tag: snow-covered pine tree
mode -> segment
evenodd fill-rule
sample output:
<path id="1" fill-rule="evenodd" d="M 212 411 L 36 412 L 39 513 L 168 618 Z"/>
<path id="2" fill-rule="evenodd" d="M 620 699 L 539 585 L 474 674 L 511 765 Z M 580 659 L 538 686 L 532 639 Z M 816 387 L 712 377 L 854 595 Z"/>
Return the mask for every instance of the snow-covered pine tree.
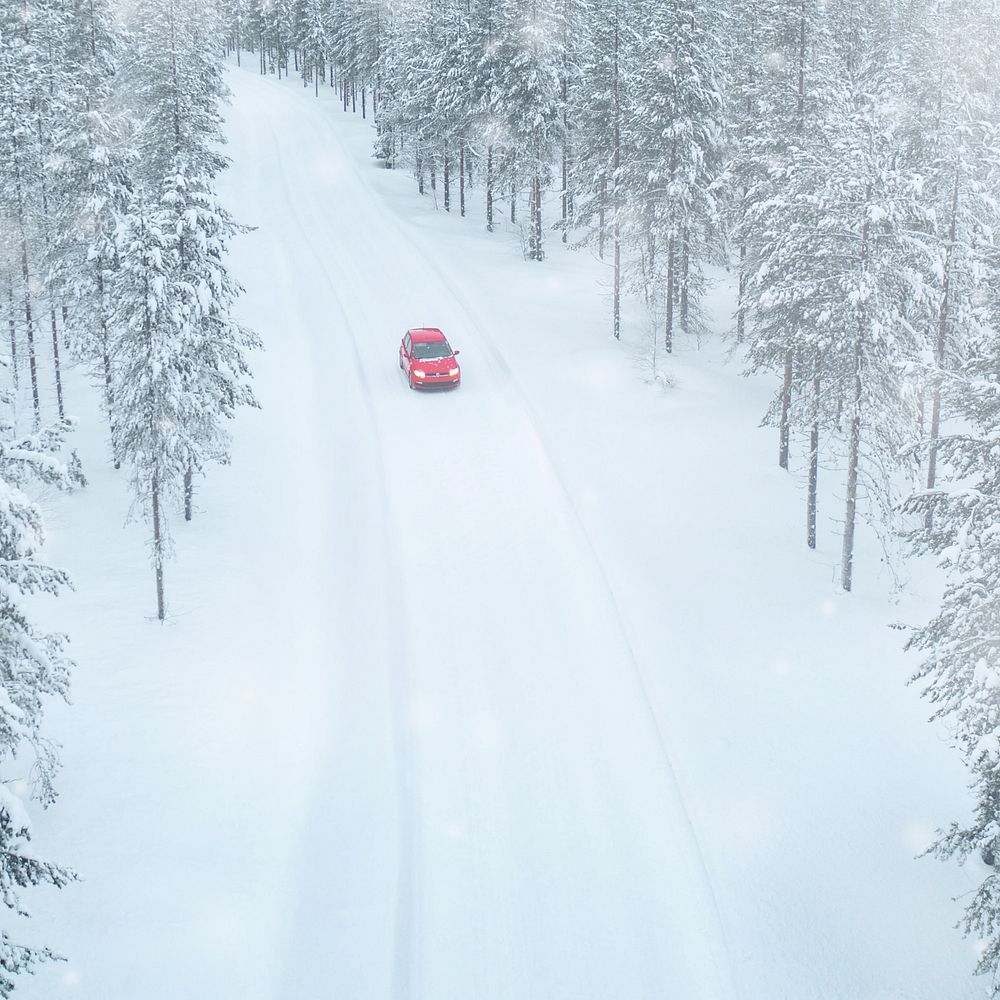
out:
<path id="1" fill-rule="evenodd" d="M 148 191 L 159 191 L 164 177 L 171 171 L 175 156 L 183 155 L 195 174 L 213 179 L 228 163 L 217 147 L 223 143 L 221 105 L 229 95 L 223 78 L 218 39 L 218 27 L 212 9 L 192 0 L 137 0 L 128 23 L 130 33 L 122 74 L 122 89 L 138 123 L 133 140 L 139 158 L 135 173 Z"/>
<path id="2" fill-rule="evenodd" d="M 186 320 L 184 330 L 186 365 L 180 366 L 182 391 L 191 399 L 187 422 L 180 433 L 180 443 L 186 454 L 183 482 L 184 519 L 192 519 L 193 473 L 202 472 L 209 463 L 228 464 L 230 439 L 223 422 L 232 419 L 238 406 L 257 406 L 249 384 L 250 373 L 246 355 L 261 344 L 255 334 L 235 320 L 231 312 L 242 289 L 229 274 L 224 263 L 230 241 L 241 229 L 217 200 L 207 180 L 187 171 L 183 158 L 178 158 L 166 181 L 157 222 L 175 244 L 177 273 L 183 290 Z"/>
<path id="3" fill-rule="evenodd" d="M 51 698 L 67 698 L 72 664 L 66 654 L 66 636 L 42 631 L 31 621 L 25 599 L 36 594 L 57 595 L 70 584 L 67 575 L 39 557 L 45 536 L 41 513 L 26 491 L 36 484 L 67 490 L 83 481 L 78 471 L 67 467 L 56 457 L 63 447 L 63 426 L 42 428 L 27 436 L 18 433 L 10 418 L 0 419 L 0 658 L 0 898 L 8 911 L 26 916 L 21 891 L 44 884 L 62 888 L 75 877 L 68 869 L 37 857 L 30 846 L 31 825 L 24 807 L 24 797 L 32 796 L 48 807 L 56 798 L 54 779 L 59 766 L 58 747 L 43 732 L 44 711 Z M 49 949 L 19 945 L 6 929 L 0 933 L 0 997 L 11 997 L 17 978 L 56 957 Z M 7 390 L 0 394 L 0 407 L 11 412 L 12 397 Z"/>
<path id="4" fill-rule="evenodd" d="M 151 558 L 156 582 L 157 618 L 165 619 L 164 568 L 171 551 L 166 505 L 181 495 L 181 485 L 188 470 L 201 418 L 199 401 L 188 391 L 195 379 L 190 316 L 193 288 L 184 286 L 179 271 L 178 238 L 171 228 L 176 222 L 172 212 L 165 212 L 157 202 L 151 204 L 138 195 L 128 215 L 121 218 L 119 267 L 113 272 L 111 284 L 112 316 L 113 391 L 115 402 L 113 436 L 122 459 L 130 466 L 135 509 L 152 527 Z"/>
<path id="5" fill-rule="evenodd" d="M 497 100 L 500 93 L 500 80 L 504 63 L 509 56 L 506 36 L 503 30 L 502 0 L 474 0 L 470 25 L 469 47 L 471 67 L 470 145 L 474 149 L 476 158 L 484 164 L 485 221 L 487 231 L 493 232 L 495 225 L 494 209 L 503 179 L 504 150 L 510 145 L 505 122 L 499 117 Z"/>
<path id="6" fill-rule="evenodd" d="M 754 228 L 755 207 L 783 198 L 790 159 L 802 157 L 810 142 L 823 132 L 822 121 L 828 109 L 832 48 L 825 7 L 819 0 L 754 0 L 741 14 L 741 24 L 749 29 L 745 55 L 735 60 L 739 68 L 739 85 L 732 113 L 739 142 L 730 169 L 737 205 L 736 241 L 740 248 L 740 299 L 738 303 L 738 332 L 742 338 L 750 304 L 745 300 L 750 275 L 759 268 Z M 779 466 L 788 469 L 793 396 L 815 380 L 811 373 L 800 369 L 796 376 L 794 365 L 795 346 L 792 342 L 762 365 L 758 356 L 754 360 L 754 370 L 770 367 L 781 372 L 782 384 L 777 424 L 779 429 Z M 818 460 L 815 448 L 811 456 L 809 522 L 815 523 L 815 474 Z M 818 426 L 812 421 L 814 436 L 818 435 Z"/>
<path id="7" fill-rule="evenodd" d="M 839 18 L 844 13 L 832 4 L 827 6 L 829 42 L 819 46 L 811 75 L 822 82 L 822 112 L 814 116 L 799 145 L 791 144 L 770 172 L 766 197 L 752 197 L 745 210 L 755 267 L 749 285 L 753 324 L 749 355 L 752 367 L 770 367 L 789 353 L 796 358 L 797 382 L 786 412 L 783 386 L 771 411 L 774 419 L 811 427 L 812 449 L 807 521 L 809 544 L 815 544 L 815 484 L 819 431 L 826 426 L 846 448 L 847 480 L 841 582 L 851 590 L 859 482 L 868 481 L 871 500 L 888 510 L 893 504 L 887 493 L 896 456 L 909 437 L 914 413 L 904 386 L 906 368 L 918 352 L 920 337 L 910 321 L 914 305 L 929 300 L 925 276 L 929 260 L 926 232 L 927 214 L 920 204 L 920 180 L 899 157 L 901 120 L 889 98 L 902 93 L 902 75 L 890 49 L 882 43 L 885 26 L 873 18 Z"/>
<path id="8" fill-rule="evenodd" d="M 825 282 L 824 264 L 812 252 L 826 210 L 823 193 L 835 168 L 831 153 L 848 116 L 846 87 L 840 77 L 829 28 L 817 5 L 808 2 L 775 11 L 770 0 L 760 0 L 755 45 L 765 60 L 756 73 L 749 69 L 736 117 L 741 138 L 732 167 L 740 214 L 735 236 L 741 251 L 741 312 L 753 325 L 747 332 L 749 371 L 781 371 L 783 381 L 766 418 L 779 427 L 779 465 L 787 469 L 792 425 L 810 428 L 809 477 L 806 512 L 808 546 L 816 546 L 817 498 L 821 429 L 835 427 L 840 403 L 832 388 L 830 340 L 824 329 L 837 305 L 828 299 L 834 288 Z"/>
<path id="9" fill-rule="evenodd" d="M 35 425 L 41 427 L 42 417 L 38 347 L 40 304 L 38 300 L 43 277 L 44 242 L 42 228 L 42 161 L 38 138 L 35 99 L 45 88 L 45 56 L 39 45 L 39 34 L 32 30 L 34 7 L 0 6 L 0 217 L 6 220 L 7 244 L 13 245 L 12 260 L 7 262 L 17 286 L 14 292 L 23 326 L 27 367 Z M 11 358 L 17 382 L 16 345 L 12 339 Z"/>
<path id="10" fill-rule="evenodd" d="M 115 237 L 118 215 L 127 209 L 131 186 L 130 173 L 136 154 L 124 143 L 125 128 L 111 116 L 111 104 L 115 57 L 118 46 L 117 30 L 107 0 L 95 0 L 73 8 L 69 34 L 74 43 L 69 52 L 72 111 L 56 138 L 48 166 L 52 179 L 54 233 L 52 263 L 53 283 L 62 289 L 67 301 L 67 336 L 72 354 L 94 368 L 103 387 L 104 406 L 110 423 L 113 407 L 109 321 L 108 282 L 116 257 Z M 112 453 L 118 466 L 117 454 L 112 440 Z"/>
<path id="11" fill-rule="evenodd" d="M 635 116 L 636 85 L 634 68 L 638 55 L 640 25 L 633 0 L 611 0 L 595 9 L 583 42 L 583 66 L 578 105 L 573 116 L 576 123 L 579 197 L 576 222 L 585 232 L 583 243 L 595 244 L 603 261 L 606 238 L 610 235 L 613 259 L 612 292 L 612 331 L 616 340 L 620 337 L 623 217 L 627 210 L 632 218 L 638 218 L 645 207 L 638 205 L 638 194 L 630 190 L 629 182 L 635 179 L 623 166 L 623 144 L 628 145 Z"/>
<path id="12" fill-rule="evenodd" d="M 303 53 L 302 73 L 304 86 L 308 81 L 309 72 L 313 77 L 315 93 L 318 97 L 320 77 L 325 73 L 326 63 L 331 50 L 331 44 L 329 28 L 330 10 L 327 0 L 306 0 L 303 18 L 303 34 L 300 42 Z"/>
<path id="13" fill-rule="evenodd" d="M 562 119 L 560 108 L 563 33 L 559 21 L 559 10 L 554 0 L 506 0 L 502 25 L 511 58 L 500 64 L 491 110 L 508 140 L 507 158 L 512 190 L 516 193 L 518 179 L 524 178 L 530 185 L 528 230 L 526 243 L 528 259 L 544 260 L 543 193 L 551 185 L 553 161 L 562 141 Z"/>
<path id="14" fill-rule="evenodd" d="M 700 306 L 704 288 L 704 265 L 720 257 L 720 219 L 715 188 L 724 166 L 725 61 L 721 35 L 723 27 L 720 5 L 714 0 L 678 0 L 670 5 L 650 2 L 641 16 L 642 36 L 638 55 L 634 119 L 630 127 L 631 164 L 625 168 L 636 179 L 629 185 L 638 201 L 650 203 L 652 211 L 642 215 L 656 226 L 655 240 L 664 253 L 664 345 L 670 352 L 677 327 L 685 332 L 702 328 Z"/>
<path id="15" fill-rule="evenodd" d="M 940 383 L 952 409 L 965 421 L 962 430 L 944 433 L 938 440 L 939 484 L 912 496 L 905 507 L 925 524 L 910 536 L 916 552 L 936 554 L 947 575 L 946 588 L 938 615 L 912 635 L 907 647 L 922 654 L 923 661 L 914 678 L 934 706 L 934 719 L 948 719 L 968 771 L 974 802 L 972 816 L 952 823 L 930 850 L 941 859 L 956 857 L 963 860 L 978 852 L 993 863 L 1000 858 L 1000 730 L 1000 644 L 997 639 L 1000 610 L 1000 450 L 1000 339 L 994 331 L 960 370 L 946 370 Z M 996 975 L 1000 968 L 1000 880 L 993 871 L 984 878 L 966 905 L 962 928 L 979 943 L 978 973 Z"/>
<path id="16" fill-rule="evenodd" d="M 574 112 L 579 103 L 582 72 L 580 63 L 584 47 L 584 25 L 589 8 L 583 0 L 558 0 L 556 13 L 562 36 L 560 44 L 561 62 L 559 73 L 560 92 L 559 101 L 562 120 L 561 137 L 561 219 L 559 224 L 562 231 L 562 242 L 569 243 L 569 230 L 573 225 L 575 201 L 575 167 L 574 136 L 577 126 Z"/>
<path id="17" fill-rule="evenodd" d="M 984 255 L 990 251 L 1000 227 L 997 202 L 990 180 L 1000 159 L 992 76 L 1000 53 L 985 21 L 983 5 L 972 0 L 944 0 L 927 8 L 918 23 L 911 26 L 905 41 L 908 106 L 907 153 L 923 180 L 923 196 L 930 213 L 931 239 L 935 248 L 929 282 L 935 289 L 930 309 L 915 320 L 926 332 L 926 375 L 920 382 L 929 394 L 929 424 L 927 428 L 927 488 L 933 489 L 936 481 L 937 445 L 943 415 L 940 381 L 943 370 L 961 365 L 971 343 L 977 340 L 984 324 L 984 301 L 980 291 Z"/>

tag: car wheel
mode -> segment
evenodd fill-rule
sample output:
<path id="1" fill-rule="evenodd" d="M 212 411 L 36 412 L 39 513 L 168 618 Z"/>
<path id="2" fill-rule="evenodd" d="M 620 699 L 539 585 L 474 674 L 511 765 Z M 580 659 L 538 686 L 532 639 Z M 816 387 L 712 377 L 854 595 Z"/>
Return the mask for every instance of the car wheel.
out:
<path id="1" fill-rule="evenodd" d="M 415 386 L 414 379 L 412 373 L 408 376 L 408 382 L 410 390 L 415 390 Z"/>

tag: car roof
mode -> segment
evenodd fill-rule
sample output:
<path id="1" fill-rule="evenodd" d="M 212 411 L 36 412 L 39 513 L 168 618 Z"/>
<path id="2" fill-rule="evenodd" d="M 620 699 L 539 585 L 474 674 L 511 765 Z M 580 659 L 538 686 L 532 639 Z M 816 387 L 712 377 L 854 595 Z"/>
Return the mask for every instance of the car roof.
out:
<path id="1" fill-rule="evenodd" d="M 419 342 L 446 341 L 445 336 L 441 330 L 436 328 L 415 328 L 408 331 L 412 341 Z"/>

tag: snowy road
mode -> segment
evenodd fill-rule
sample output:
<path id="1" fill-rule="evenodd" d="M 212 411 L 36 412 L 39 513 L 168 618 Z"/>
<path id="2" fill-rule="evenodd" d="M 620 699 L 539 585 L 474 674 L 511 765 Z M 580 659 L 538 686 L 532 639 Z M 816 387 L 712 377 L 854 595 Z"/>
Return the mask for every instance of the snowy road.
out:
<path id="1" fill-rule="evenodd" d="M 293 672 L 317 685 L 301 697 L 328 708 L 325 758 L 314 762 L 301 844 L 296 919 L 289 929 L 278 997 L 512 998 L 725 998 L 734 994 L 713 894 L 613 594 L 519 383 L 516 358 L 502 358 L 490 320 L 469 308 L 475 294 L 444 269 L 372 189 L 363 164 L 341 144 L 329 104 L 245 71 L 234 73 L 229 133 L 234 164 L 225 185 L 240 216 L 260 228 L 237 249 L 236 271 L 249 289 L 247 302 L 268 347 L 260 393 L 270 418 L 284 426 L 265 465 L 290 500 L 288 562 L 313 598 L 294 627 L 318 633 L 302 645 L 316 656 Z M 424 397 L 408 390 L 396 365 L 397 342 L 408 325 L 440 325 L 461 351 L 466 384 L 457 392 Z"/>

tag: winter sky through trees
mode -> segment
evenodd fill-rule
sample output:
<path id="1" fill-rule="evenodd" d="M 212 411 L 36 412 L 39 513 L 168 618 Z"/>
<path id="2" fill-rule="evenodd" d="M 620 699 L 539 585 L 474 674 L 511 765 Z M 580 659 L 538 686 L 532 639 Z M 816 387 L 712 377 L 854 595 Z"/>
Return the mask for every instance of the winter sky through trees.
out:
<path id="1" fill-rule="evenodd" d="M 67 603 L 77 572 L 49 563 L 45 547 L 49 512 L 82 503 L 94 475 L 116 482 L 125 500 L 113 516 L 140 532 L 149 583 L 149 649 L 168 641 L 173 599 L 185 600 L 179 540 L 203 516 L 198 493 L 215 476 L 272 472 L 227 470 L 248 413 L 266 425 L 280 399 L 259 405 L 252 369 L 286 348 L 245 309 L 249 278 L 230 264 L 236 245 L 258 239 L 287 261 L 293 256 L 258 219 L 266 209 L 221 196 L 228 172 L 255 168 L 227 157 L 231 74 L 256 74 L 364 124 L 369 170 L 413 179 L 410 199 L 502 246 L 524 275 L 561 274 L 570 258 L 596 264 L 586 309 L 637 374 L 630 392 L 685 396 L 675 376 L 678 354 L 724 340 L 731 369 L 769 386 L 771 397 L 751 416 L 773 430 L 773 467 L 796 496 L 802 579 L 815 569 L 825 523 L 835 524 L 837 599 L 852 600 L 888 565 L 902 597 L 913 572 L 937 588 L 922 617 L 903 622 L 912 681 L 961 758 L 973 802 L 966 816 L 944 817 L 926 854 L 985 866 L 963 905 L 961 928 L 978 949 L 969 965 L 993 983 L 1000 970 L 1000 724 L 1000 5 L 996 0 L 454 0 L 0 0 L 0 643 L 0 883 L 7 914 L 21 919 L 48 885 L 73 893 L 88 873 L 36 855 L 32 829 L 56 822 L 61 747 L 45 713 L 70 698 L 72 674 L 102 665 L 73 663 L 70 629 L 39 595 Z M 31 975 L 60 958 L 58 945 L 1 931 L 0 997 L 17 996 Z M 323 328 L 366 327 L 343 268 L 323 277 L 341 299 Z M 324 420 L 354 427 L 379 407 L 342 402 L 332 371 Z M 477 366 L 510 374 L 501 331 L 478 362 L 467 348 L 465 397 L 473 398 Z M 341 457 L 307 448 L 313 430 L 282 443 L 296 464 L 339 464 Z M 380 228 L 388 209 L 367 181 L 353 194 Z M 395 252 L 372 237 L 356 254 L 377 270 Z M 479 290 L 458 275 L 449 294 L 471 316 Z M 316 291 L 289 278 L 288 323 Z M 623 482 L 616 503 L 624 521 L 645 508 Z M 402 329 L 367 330 L 392 360 Z M 305 193 L 290 189 L 273 197 L 304 204 L 289 224 L 307 230 Z M 385 298 L 406 300 L 405 282 L 384 266 Z M 100 439 L 104 457 L 81 460 L 77 440 Z M 273 156 L 293 162 L 297 148 L 273 139 Z M 333 568 L 347 582 L 367 556 Z M 311 259 L 328 253 L 313 237 L 302 237 Z M 252 562 L 259 533 L 277 529 L 260 524 L 242 558 Z M 517 420 L 533 422 L 538 406 L 525 401 Z M 485 575 L 465 566 L 470 594 Z M 733 497 L 755 490 L 754 482 L 732 482 Z M 434 253 L 432 280 L 448 284 Z M 337 217 L 321 238 L 338 241 Z M 347 362 L 366 368 L 356 344 Z M 671 464 L 654 450 L 642 462 Z M 336 490 L 362 490 L 346 476 Z M 752 538 L 771 530 L 747 521 Z"/>

